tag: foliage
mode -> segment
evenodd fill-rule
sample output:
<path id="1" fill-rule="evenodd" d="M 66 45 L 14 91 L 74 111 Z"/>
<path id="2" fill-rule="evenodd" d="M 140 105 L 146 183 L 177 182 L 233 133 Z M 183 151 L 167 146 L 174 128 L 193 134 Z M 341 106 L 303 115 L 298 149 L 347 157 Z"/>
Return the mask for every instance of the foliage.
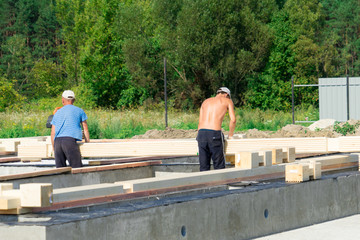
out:
<path id="1" fill-rule="evenodd" d="M 156 106 L 161 104 L 164 94 L 164 58 L 167 63 L 168 100 L 174 108 L 185 110 L 197 109 L 205 98 L 212 96 L 219 86 L 228 86 L 232 92 L 232 98 L 236 106 L 289 111 L 291 104 L 291 80 L 293 76 L 296 84 L 315 84 L 320 77 L 356 76 L 360 71 L 359 50 L 360 1 L 354 0 L 345 1 L 333 0 L 226 0 L 146 0 L 92 0 L 0 0 L 0 76 L 6 75 L 6 80 L 18 94 L 32 102 L 37 99 L 44 99 L 57 96 L 65 89 L 78 89 L 80 98 L 77 103 L 87 108 L 97 107 L 119 109 Z M 318 106 L 318 93 L 316 88 L 295 88 L 295 105 Z"/>
<path id="2" fill-rule="evenodd" d="M 359 125 L 358 123 L 353 125 L 348 122 L 343 123 L 337 122 L 335 122 L 334 127 L 334 131 L 343 135 L 344 136 L 348 135 L 346 134 L 351 134 L 355 133 L 356 130 Z"/>
<path id="3" fill-rule="evenodd" d="M 141 109 L 125 110 L 85 109 L 88 118 L 88 126 L 91 139 L 95 139 L 130 138 L 136 135 L 142 134 L 151 129 L 165 130 L 164 109 L 149 110 Z M 24 106 L 22 111 L 10 111 L 0 112 L 0 138 L 35 136 L 45 136 L 50 134 L 50 130 L 45 127 L 46 121 L 53 110 L 61 104 L 59 97 L 54 99 L 42 99 L 41 101 L 29 103 L 30 106 Z M 276 131 L 288 124 L 291 124 L 292 118 L 291 112 L 269 110 L 263 111 L 259 109 L 237 108 L 236 113 L 237 123 L 236 128 L 236 132 L 242 131 L 255 128 L 259 130 Z M 168 126 L 174 129 L 197 129 L 199 112 L 197 111 L 179 111 L 170 107 L 168 114 Z M 306 116 L 310 120 L 318 120 L 318 108 L 302 106 L 296 109 L 295 116 L 295 120 L 305 120 Z M 228 131 L 229 116 L 227 115 L 224 120 L 222 127 L 225 131 Z"/>
<path id="4" fill-rule="evenodd" d="M 33 88 L 38 89 L 32 97 L 54 97 L 61 94 L 62 91 L 67 88 L 68 84 L 65 80 L 63 71 L 60 66 L 53 62 L 47 61 L 41 59 L 37 62 L 36 62 L 29 75 L 29 85 Z"/>
<path id="5" fill-rule="evenodd" d="M 8 108 L 10 108 L 14 109 L 19 108 L 24 100 L 24 99 L 14 88 L 15 82 L 17 81 L 10 81 L 3 76 L 4 77 L 0 77 L 0 111 L 4 111 Z"/>

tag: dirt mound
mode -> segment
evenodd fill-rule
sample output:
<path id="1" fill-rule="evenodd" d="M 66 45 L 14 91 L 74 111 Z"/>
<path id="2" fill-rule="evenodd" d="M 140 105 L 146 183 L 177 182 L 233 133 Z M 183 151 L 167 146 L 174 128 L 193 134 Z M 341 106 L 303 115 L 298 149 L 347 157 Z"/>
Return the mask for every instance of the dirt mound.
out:
<path id="1" fill-rule="evenodd" d="M 145 134 L 141 135 L 134 136 L 133 138 L 136 139 L 175 139 L 180 138 L 178 139 L 187 138 L 196 138 L 197 134 L 197 130 L 188 130 L 176 129 L 168 128 L 164 130 L 158 130 L 154 129 L 152 130 L 148 130 Z"/>
<path id="2" fill-rule="evenodd" d="M 241 133 L 246 138 L 273 138 L 296 137 L 337 137 L 345 135 L 348 136 L 360 136 L 360 121 L 354 120 L 350 120 L 342 123 L 336 123 L 332 125 L 328 125 L 324 128 L 320 128 L 320 123 L 314 123 L 316 127 L 315 127 L 313 131 L 310 128 L 299 125 L 295 125 L 291 124 L 285 126 L 281 129 L 275 132 L 267 131 L 260 131 L 257 129 L 250 129 L 246 131 Z M 138 139 L 173 139 L 192 138 L 196 138 L 197 134 L 197 130 L 186 130 L 168 128 L 164 130 L 151 130 L 147 131 L 144 135 L 139 135 L 132 137 Z M 229 133 L 224 130 L 224 134 L 226 135 Z M 238 134 L 240 132 L 235 132 Z"/>

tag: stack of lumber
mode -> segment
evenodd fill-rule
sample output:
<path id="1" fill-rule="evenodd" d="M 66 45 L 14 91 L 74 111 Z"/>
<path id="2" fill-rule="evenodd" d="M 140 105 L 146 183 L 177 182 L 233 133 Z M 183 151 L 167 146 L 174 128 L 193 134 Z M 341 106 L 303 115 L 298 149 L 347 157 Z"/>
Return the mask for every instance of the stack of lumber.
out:
<path id="1" fill-rule="evenodd" d="M 330 171 L 346 169 L 351 168 L 359 168 L 359 154 L 337 154 L 335 155 L 305 159 L 298 161 L 295 163 L 286 165 L 285 176 L 285 180 L 288 182 L 300 182 L 307 181 L 311 179 L 316 179 L 321 178 L 322 172 L 326 172 Z"/>
<path id="2" fill-rule="evenodd" d="M 198 148 L 196 140 L 192 139 L 171 139 L 152 139 L 148 140 L 138 139 L 127 139 L 127 140 L 112 142 L 100 142 L 80 143 L 80 150 L 83 157 L 132 157 L 155 156 L 194 156 L 198 155 Z M 324 153 L 328 152 L 326 138 L 294 138 L 272 139 L 235 139 L 227 140 L 225 146 L 226 155 L 234 155 L 239 152 L 246 151 L 254 151 L 284 147 L 295 147 L 298 153 Z M 31 144 L 27 143 L 21 143 L 18 147 L 18 156 L 21 158 L 49 158 L 53 157 L 52 147 L 50 143 L 45 141 Z"/>
<path id="3" fill-rule="evenodd" d="M 43 207 L 50 206 L 52 201 L 51 198 L 53 189 L 52 184 L 48 183 L 35 183 L 21 184 L 19 189 L 13 189 L 12 183 L 0 183 L 0 214 L 18 214 L 22 213 L 31 212 L 32 207 Z"/>
<path id="4" fill-rule="evenodd" d="M 155 156 L 196 156 L 198 153 L 197 141 L 194 139 L 116 139 L 112 141 L 99 142 L 100 140 L 88 143 L 80 143 L 80 150 L 83 157 L 132 157 Z M 297 153 L 318 153 L 341 152 L 355 152 L 360 151 L 360 137 L 355 136 L 353 137 L 346 137 L 332 138 L 320 137 L 298 138 L 276 138 L 254 139 L 230 139 L 226 141 L 225 150 L 227 155 L 233 155 L 239 152 L 246 151 L 255 151 L 267 149 L 271 149 L 281 147 L 295 147 Z M 18 151 L 18 156 L 22 158 L 53 158 L 52 148 L 49 137 L 43 137 L 41 138 L 29 138 L 7 139 L 0 139 L 0 147 L 5 147 L 5 151 Z"/>
<path id="5" fill-rule="evenodd" d="M 283 148 L 272 148 L 265 149 L 258 151 L 248 151 L 238 152 L 234 155 L 228 155 L 226 158 L 227 161 L 232 163 L 235 167 L 246 168 L 248 169 L 260 166 L 269 166 L 274 164 L 287 163 L 295 161 L 295 147 L 285 147 Z"/>
<path id="6" fill-rule="evenodd" d="M 50 137 L 48 136 L 43 136 L 39 137 L 34 137 L 14 138 L 4 138 L 0 139 L 0 147 L 4 147 L 6 152 L 17 152 L 18 150 L 18 145 L 21 144 L 23 145 L 36 143 L 41 142 L 51 143 Z"/>

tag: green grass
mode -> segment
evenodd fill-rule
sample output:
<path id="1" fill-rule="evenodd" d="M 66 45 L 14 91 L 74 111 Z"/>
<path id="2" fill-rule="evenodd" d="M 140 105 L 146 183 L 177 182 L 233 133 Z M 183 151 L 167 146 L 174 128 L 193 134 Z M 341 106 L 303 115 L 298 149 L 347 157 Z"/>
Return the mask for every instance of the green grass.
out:
<path id="1" fill-rule="evenodd" d="M 90 136 L 93 139 L 131 138 L 132 136 L 143 134 L 148 130 L 152 129 L 165 130 L 165 115 L 163 110 L 147 110 L 141 109 L 119 111 L 99 109 L 89 109 L 85 110 L 88 116 L 88 121 Z M 52 108 L 44 108 L 42 102 L 39 108 L 35 108 L 35 110 L 11 111 L 0 113 L 0 138 L 7 138 L 37 136 L 43 136 L 50 135 L 50 129 L 46 128 L 45 124 L 48 117 L 52 112 Z M 292 123 L 292 113 L 288 112 L 274 111 L 270 110 L 262 111 L 258 109 L 236 109 L 237 124 L 236 129 L 237 132 L 255 128 L 259 130 L 274 131 L 280 129 L 286 125 Z M 171 110 L 168 113 L 168 126 L 175 129 L 197 129 L 198 121 L 198 111 L 191 111 L 187 112 Z M 296 109 L 295 119 L 300 121 L 309 120 L 318 120 L 318 110 L 312 107 L 306 108 L 300 107 Z M 228 130 L 229 118 L 227 114 L 222 125 L 223 129 Z M 56 106 L 55 102 L 52 107 Z"/>

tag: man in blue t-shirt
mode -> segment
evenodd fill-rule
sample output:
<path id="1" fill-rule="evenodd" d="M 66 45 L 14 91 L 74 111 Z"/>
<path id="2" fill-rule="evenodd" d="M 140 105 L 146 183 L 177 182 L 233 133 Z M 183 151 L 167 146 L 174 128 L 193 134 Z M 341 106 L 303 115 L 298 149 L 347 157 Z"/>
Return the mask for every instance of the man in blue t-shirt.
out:
<path id="1" fill-rule="evenodd" d="M 77 141 L 82 141 L 82 132 L 81 125 L 83 126 L 85 142 L 89 142 L 90 140 L 87 122 L 87 116 L 83 110 L 73 105 L 75 100 L 75 96 L 74 92 L 70 90 L 65 90 L 62 95 L 62 101 L 63 107 L 56 112 L 51 122 L 52 126 L 51 131 L 51 138 L 55 156 L 56 167 L 66 167 L 66 160 L 68 160 L 70 166 L 74 168 L 82 167 L 82 164 L 80 150 Z"/>

